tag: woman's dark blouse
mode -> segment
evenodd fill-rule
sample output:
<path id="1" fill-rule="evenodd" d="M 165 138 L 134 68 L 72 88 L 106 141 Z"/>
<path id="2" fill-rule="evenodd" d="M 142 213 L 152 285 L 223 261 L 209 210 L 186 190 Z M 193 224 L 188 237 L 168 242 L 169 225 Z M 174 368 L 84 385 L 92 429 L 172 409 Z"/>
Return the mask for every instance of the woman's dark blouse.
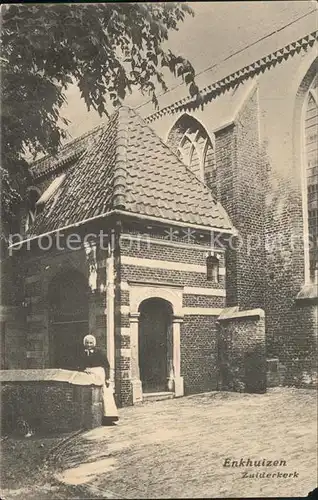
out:
<path id="1" fill-rule="evenodd" d="M 103 367 L 105 371 L 105 375 L 107 380 L 109 377 L 109 363 L 105 354 L 101 351 L 95 348 L 93 353 L 92 351 L 88 356 L 84 349 L 80 356 L 78 367 L 79 371 L 83 371 L 87 368 L 98 367 Z"/>

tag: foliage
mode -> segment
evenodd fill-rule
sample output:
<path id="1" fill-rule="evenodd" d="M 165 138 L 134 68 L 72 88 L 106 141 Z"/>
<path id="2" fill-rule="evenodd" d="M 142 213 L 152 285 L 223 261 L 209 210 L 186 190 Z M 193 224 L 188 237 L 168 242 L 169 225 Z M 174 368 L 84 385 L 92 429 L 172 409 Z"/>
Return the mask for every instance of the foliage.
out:
<path id="1" fill-rule="evenodd" d="M 189 61 L 163 48 L 163 43 L 168 39 L 169 31 L 176 30 L 187 14 L 193 15 L 193 11 L 184 3 L 165 3 L 161 2 L 145 3 L 130 3 L 68 4 L 7 4 L 2 6 L 2 54 L 1 61 L 2 83 L 2 105 L 1 109 L 2 131 L 2 178 L 3 182 L 2 213 L 3 219 L 8 220 L 17 209 L 18 203 L 25 194 L 27 157 L 42 152 L 55 153 L 66 135 L 65 128 L 67 122 L 60 114 L 61 107 L 66 102 L 65 91 L 71 83 L 76 82 L 88 109 L 93 108 L 101 115 L 108 114 L 107 102 L 117 107 L 134 88 L 152 97 L 153 104 L 157 105 L 156 90 L 158 83 L 163 90 L 167 89 L 163 72 L 165 67 L 177 77 L 181 77 L 188 86 L 190 95 L 200 97 L 195 81 L 195 72 Z"/>

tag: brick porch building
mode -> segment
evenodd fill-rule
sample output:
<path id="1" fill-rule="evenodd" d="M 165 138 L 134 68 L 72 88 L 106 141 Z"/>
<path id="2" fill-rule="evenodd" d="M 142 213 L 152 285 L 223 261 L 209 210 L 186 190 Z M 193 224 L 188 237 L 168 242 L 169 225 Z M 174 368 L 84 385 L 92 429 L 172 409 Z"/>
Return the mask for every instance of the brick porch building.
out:
<path id="1" fill-rule="evenodd" d="M 210 83 L 200 85 L 204 106 L 188 97 L 186 90 L 173 91 L 161 97 L 158 112 L 145 105 L 137 112 L 123 106 L 104 124 L 63 147 L 57 158 L 47 157 L 33 164 L 29 211 L 22 217 L 26 240 L 5 264 L 6 274 L 20 284 L 2 311 L 4 368 L 71 367 L 82 338 L 88 331 L 95 332 L 99 342 L 107 351 L 119 404 L 125 405 L 140 401 L 146 392 L 161 391 L 180 395 L 229 387 L 238 390 L 265 390 L 264 361 L 268 359 L 268 383 L 313 383 L 316 371 L 317 327 L 317 243 L 309 246 L 308 241 L 317 241 L 317 78 L 316 12 L 216 66 L 209 75 Z M 77 250 L 64 248 L 68 237 Z"/>
<path id="2" fill-rule="evenodd" d="M 26 335 L 24 367 L 31 368 L 57 367 L 67 369 L 76 369 L 76 352 L 84 335 L 88 332 L 95 332 L 99 344 L 106 349 L 120 405 L 142 400 L 142 393 L 156 391 L 171 392 L 178 396 L 191 392 L 216 389 L 218 385 L 218 349 L 216 321 L 226 306 L 225 259 L 226 240 L 236 233 L 223 207 L 214 198 L 209 189 L 177 156 L 132 109 L 121 107 L 108 123 L 94 131 L 87 140 L 86 151 L 78 155 L 79 142 L 65 161 L 47 159 L 35 164 L 32 170 L 37 185 L 43 192 L 35 204 L 37 214 L 19 251 L 15 250 L 23 268 Z M 252 311 L 243 316 L 261 316 L 262 312 Z M 16 342 L 15 351 L 20 352 L 22 345 Z"/>

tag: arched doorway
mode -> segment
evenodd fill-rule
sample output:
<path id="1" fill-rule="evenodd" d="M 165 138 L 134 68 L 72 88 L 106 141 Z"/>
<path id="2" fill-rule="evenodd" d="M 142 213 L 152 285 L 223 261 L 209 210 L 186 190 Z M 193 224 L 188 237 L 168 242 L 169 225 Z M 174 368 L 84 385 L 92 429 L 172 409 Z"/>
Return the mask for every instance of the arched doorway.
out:
<path id="1" fill-rule="evenodd" d="M 167 384 L 170 374 L 169 359 L 171 363 L 171 351 L 172 319 L 172 308 L 170 303 L 163 299 L 157 298 L 151 298 L 145 300 L 140 304 L 139 309 L 140 316 L 139 321 L 138 341 L 139 345 L 139 361 L 140 377 L 143 392 L 150 392 L 163 391 L 167 390 Z"/>
<path id="2" fill-rule="evenodd" d="M 73 270 L 61 273 L 54 278 L 49 287 L 50 319 L 50 356 L 51 366 L 57 368 L 72 369 L 76 369 L 79 351 L 82 347 L 82 340 L 84 335 L 88 333 L 88 290 L 87 279 L 80 273 Z"/>

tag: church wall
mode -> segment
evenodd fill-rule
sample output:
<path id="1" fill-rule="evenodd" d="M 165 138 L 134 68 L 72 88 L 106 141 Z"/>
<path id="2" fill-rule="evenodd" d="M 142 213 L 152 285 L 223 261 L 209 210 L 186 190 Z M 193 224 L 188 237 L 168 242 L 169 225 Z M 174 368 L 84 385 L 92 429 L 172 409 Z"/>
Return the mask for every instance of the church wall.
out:
<path id="1" fill-rule="evenodd" d="M 265 262 L 264 239 L 265 197 L 264 188 L 264 174 L 261 167 L 259 125 L 259 102 L 258 89 L 255 89 L 243 105 L 235 121 L 236 143 L 236 156 L 237 160 L 236 173 L 233 180 L 235 192 L 236 217 L 233 221 L 239 233 L 240 248 L 236 251 L 238 282 L 238 303 L 241 308 L 250 309 L 264 306 L 264 266 Z"/>
<path id="2" fill-rule="evenodd" d="M 263 293 L 264 275 L 264 207 L 265 197 L 264 190 L 263 173 L 260 167 L 261 158 L 259 134 L 258 95 L 257 87 L 250 90 L 233 124 L 226 126 L 215 133 L 216 179 L 215 185 L 211 186 L 212 190 L 217 193 L 219 201 L 226 210 L 239 234 L 237 239 L 231 238 L 227 258 L 227 268 L 229 272 L 227 276 L 228 305 L 239 305 L 243 308 L 263 307 L 264 303 Z M 169 144 L 175 137 L 169 136 Z"/>
<path id="3" fill-rule="evenodd" d="M 305 372 L 311 371 L 316 348 L 315 313 L 316 306 L 302 301 L 297 301 L 297 296 L 306 282 L 302 193 L 302 171 L 300 146 L 301 124 L 295 120 L 296 95 L 299 82 L 309 67 L 313 54 L 309 51 L 276 67 L 271 78 L 270 72 L 264 75 L 260 89 L 261 133 L 264 149 L 264 166 L 267 172 L 266 218 L 266 279 L 265 298 L 267 345 L 268 357 L 278 357 L 285 370 L 285 383 L 302 383 Z"/>
<path id="4" fill-rule="evenodd" d="M 316 47 L 308 47 L 306 51 L 302 51 L 266 70 L 254 78 L 257 90 L 253 96 L 253 89 L 240 104 L 235 102 L 235 92 L 230 90 L 211 101 L 202 109 L 188 111 L 205 126 L 209 134 L 215 134 L 218 187 L 217 191 L 219 199 L 228 212 L 242 237 L 248 234 L 259 236 L 265 244 L 259 247 L 259 251 L 247 253 L 234 251 L 227 254 L 227 305 L 238 304 L 242 307 L 265 307 L 267 356 L 279 359 L 285 371 L 285 383 L 293 383 L 302 377 L 301 373 L 310 371 L 317 348 L 317 303 L 296 300 L 297 295 L 305 284 L 305 254 L 303 236 L 302 177 L 300 151 L 300 118 L 295 111 L 299 86 L 316 54 Z M 174 113 L 150 123 L 152 127 L 165 138 L 173 124 L 182 113 Z M 265 215 L 262 223 L 262 204 Z M 223 99 L 224 104 L 222 113 L 220 105 Z M 233 120 L 225 126 L 232 114 Z"/>
<path id="5" fill-rule="evenodd" d="M 227 276 L 228 306 L 237 305 L 246 309 L 258 307 L 263 307 L 264 269 L 264 196 L 260 158 L 259 134 L 258 125 L 258 93 L 256 88 L 244 104 L 234 124 L 215 133 L 217 172 L 216 176 L 219 199 L 229 215 L 238 233 L 238 238 L 232 239 L 227 256 Z"/>

